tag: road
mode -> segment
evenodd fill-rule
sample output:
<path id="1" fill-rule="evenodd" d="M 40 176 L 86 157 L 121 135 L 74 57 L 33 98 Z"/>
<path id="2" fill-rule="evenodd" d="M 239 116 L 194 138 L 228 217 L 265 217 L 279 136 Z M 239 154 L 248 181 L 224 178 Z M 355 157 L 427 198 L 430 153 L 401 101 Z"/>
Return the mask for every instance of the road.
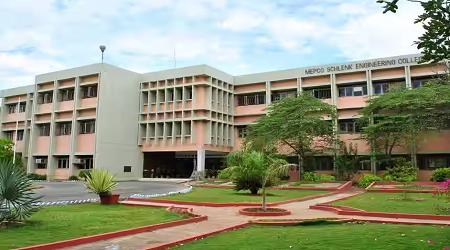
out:
<path id="1" fill-rule="evenodd" d="M 84 182 L 39 182 L 35 184 L 43 185 L 43 188 L 34 190 L 37 195 L 44 195 L 41 201 L 63 201 L 80 200 L 94 198 L 98 198 L 97 194 L 89 193 L 84 186 Z M 183 184 L 179 184 L 166 182 L 150 182 L 129 181 L 125 182 L 118 182 L 117 189 L 112 192 L 121 195 L 121 198 L 125 198 L 133 194 L 160 194 L 175 191 L 179 191 L 186 188 Z"/>

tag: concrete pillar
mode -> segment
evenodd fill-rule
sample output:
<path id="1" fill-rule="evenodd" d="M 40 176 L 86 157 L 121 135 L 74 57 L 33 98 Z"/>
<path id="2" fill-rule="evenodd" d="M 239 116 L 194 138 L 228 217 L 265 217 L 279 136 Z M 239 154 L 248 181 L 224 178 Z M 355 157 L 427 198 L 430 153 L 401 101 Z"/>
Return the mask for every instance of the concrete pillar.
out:
<path id="1" fill-rule="evenodd" d="M 198 151 L 197 149 L 196 170 L 197 171 L 205 172 L 205 150 L 203 149 L 199 149 Z"/>

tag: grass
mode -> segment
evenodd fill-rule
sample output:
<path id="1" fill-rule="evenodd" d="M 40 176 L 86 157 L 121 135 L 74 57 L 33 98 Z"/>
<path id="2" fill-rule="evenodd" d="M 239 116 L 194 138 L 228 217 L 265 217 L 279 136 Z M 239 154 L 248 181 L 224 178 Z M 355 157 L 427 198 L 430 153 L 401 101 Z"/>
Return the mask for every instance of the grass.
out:
<path id="1" fill-rule="evenodd" d="M 215 179 L 209 179 L 204 181 L 203 180 L 203 184 L 222 184 L 232 182 L 231 180 Z"/>
<path id="2" fill-rule="evenodd" d="M 434 190 L 438 188 L 435 186 L 430 186 L 422 185 L 424 186 L 415 185 L 407 186 L 405 189 L 403 185 L 397 185 L 399 186 L 394 188 L 397 189 L 401 189 L 418 190 Z M 390 188 L 383 187 L 383 185 L 380 185 L 378 186 L 374 186 L 370 188 L 373 189 L 392 189 Z"/>
<path id="3" fill-rule="evenodd" d="M 334 249 L 345 250 L 349 249 L 374 250 L 382 250 L 391 249 L 400 250 L 423 249 L 444 249 L 444 247 L 450 247 L 450 227 L 440 226 L 377 224 L 340 224 L 338 225 L 284 226 L 286 227 L 272 226 L 259 226 L 255 225 L 233 231 L 223 233 L 203 239 L 188 243 L 172 248 L 183 250 L 197 250 L 210 249 L 219 250 L 234 249 L 245 250 L 302 249 L 313 250 Z M 427 243 L 428 239 L 432 239 L 436 243 Z"/>
<path id="4" fill-rule="evenodd" d="M 84 204 L 82 205 L 58 206 L 44 208 L 32 216 L 25 224 L 6 228 L 0 229 L 0 249 L 8 249 L 53 242 L 98 234 L 126 229 L 133 228 L 187 218 L 187 216 L 168 212 L 161 208 L 115 205 Z"/>
<path id="5" fill-rule="evenodd" d="M 450 203 L 445 199 L 439 199 L 433 198 L 433 194 L 425 193 L 409 193 L 407 197 L 414 198 L 421 198 L 425 199 L 421 201 L 403 200 L 392 200 L 389 198 L 399 198 L 403 196 L 403 193 L 372 193 L 365 193 L 346 199 L 334 202 L 335 205 L 342 205 L 362 209 L 366 211 L 375 212 L 406 213 L 423 214 L 450 215 L 449 212 L 438 210 L 434 208 L 434 204 L 438 204 L 442 207 L 450 208 Z"/>
<path id="6" fill-rule="evenodd" d="M 192 191 L 186 194 L 179 194 L 158 198 L 159 199 L 182 201 L 207 202 L 223 203 L 230 202 L 261 202 L 262 198 L 261 196 L 253 196 L 247 191 L 236 191 L 232 189 L 216 188 L 210 188 L 194 187 Z M 330 191 L 301 190 L 267 190 L 267 201 L 272 202 L 281 201 L 298 198 L 327 193 Z"/>

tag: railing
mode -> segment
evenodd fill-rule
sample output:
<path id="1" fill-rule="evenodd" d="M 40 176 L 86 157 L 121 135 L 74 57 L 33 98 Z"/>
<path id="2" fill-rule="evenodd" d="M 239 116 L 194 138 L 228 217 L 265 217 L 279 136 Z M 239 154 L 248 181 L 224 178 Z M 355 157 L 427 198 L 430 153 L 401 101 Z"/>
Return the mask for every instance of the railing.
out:
<path id="1" fill-rule="evenodd" d="M 258 105 L 265 104 L 266 98 L 266 96 L 264 95 L 254 95 L 252 96 L 238 96 L 237 99 L 237 106 L 243 106 L 254 105 Z"/>

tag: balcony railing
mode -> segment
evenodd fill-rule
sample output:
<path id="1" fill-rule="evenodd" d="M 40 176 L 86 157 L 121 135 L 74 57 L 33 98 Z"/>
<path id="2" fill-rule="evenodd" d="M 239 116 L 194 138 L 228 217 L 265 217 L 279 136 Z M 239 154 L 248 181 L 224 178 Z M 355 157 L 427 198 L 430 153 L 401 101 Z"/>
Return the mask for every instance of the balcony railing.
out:
<path id="1" fill-rule="evenodd" d="M 266 96 L 264 95 L 253 95 L 251 96 L 238 96 L 237 99 L 237 106 L 243 106 L 254 105 L 258 105 L 265 104 L 266 102 Z"/>

